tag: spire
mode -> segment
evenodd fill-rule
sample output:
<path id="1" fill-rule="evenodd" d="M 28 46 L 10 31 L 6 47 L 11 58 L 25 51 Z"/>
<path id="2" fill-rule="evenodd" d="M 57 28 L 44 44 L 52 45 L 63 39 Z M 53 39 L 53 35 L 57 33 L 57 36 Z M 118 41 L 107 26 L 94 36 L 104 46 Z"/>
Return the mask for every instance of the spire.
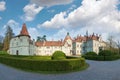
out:
<path id="1" fill-rule="evenodd" d="M 30 37 L 28 32 L 27 29 L 25 22 L 22 27 L 22 31 L 21 29 L 20 35 L 27 36 L 29 36 Z"/>
<path id="2" fill-rule="evenodd" d="M 88 29 L 86 32 L 86 36 L 88 37 Z"/>

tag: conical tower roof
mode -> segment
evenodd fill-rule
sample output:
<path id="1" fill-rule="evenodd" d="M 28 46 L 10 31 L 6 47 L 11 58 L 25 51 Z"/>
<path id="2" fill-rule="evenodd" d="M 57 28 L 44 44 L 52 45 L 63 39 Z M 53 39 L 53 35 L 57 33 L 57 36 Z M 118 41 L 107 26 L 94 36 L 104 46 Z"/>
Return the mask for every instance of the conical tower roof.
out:
<path id="1" fill-rule="evenodd" d="M 25 22 L 22 27 L 22 30 L 20 32 L 20 36 L 29 36 L 30 38 L 30 36 L 27 29 Z"/>

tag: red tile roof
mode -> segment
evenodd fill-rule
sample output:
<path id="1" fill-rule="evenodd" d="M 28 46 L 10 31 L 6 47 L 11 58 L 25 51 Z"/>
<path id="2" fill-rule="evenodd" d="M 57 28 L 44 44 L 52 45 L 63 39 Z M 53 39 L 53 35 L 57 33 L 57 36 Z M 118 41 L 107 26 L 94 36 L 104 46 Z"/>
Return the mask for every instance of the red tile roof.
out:
<path id="1" fill-rule="evenodd" d="M 29 36 L 30 38 L 30 36 L 27 29 L 25 22 L 22 27 L 22 29 L 20 33 L 20 35 L 27 36 Z"/>
<path id="2" fill-rule="evenodd" d="M 76 36 L 78 37 L 74 39 L 73 42 L 80 42 L 90 40 L 99 40 L 99 36 L 97 35 L 93 35 L 95 34 L 88 36 Z"/>
<path id="3" fill-rule="evenodd" d="M 38 46 L 62 46 L 62 41 L 46 41 L 42 42 L 36 42 L 35 45 Z"/>

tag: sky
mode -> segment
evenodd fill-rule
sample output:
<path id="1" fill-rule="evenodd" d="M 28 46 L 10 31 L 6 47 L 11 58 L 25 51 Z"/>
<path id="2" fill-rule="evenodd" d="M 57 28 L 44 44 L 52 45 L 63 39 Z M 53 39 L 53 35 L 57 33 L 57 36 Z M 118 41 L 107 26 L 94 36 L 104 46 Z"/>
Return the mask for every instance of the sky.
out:
<path id="1" fill-rule="evenodd" d="M 69 32 L 71 37 L 73 38 L 79 35 L 85 35 L 87 30 L 89 35 L 94 33 L 95 34 L 101 35 L 104 40 L 107 40 L 108 36 L 115 36 L 113 37 L 117 40 L 120 40 L 120 0 L 0 0 L 0 35 L 2 35 L 4 36 L 6 30 L 6 26 L 8 26 L 8 25 L 12 28 L 15 35 L 18 35 L 19 34 L 22 27 L 23 23 L 26 23 L 29 33 L 32 39 L 36 39 L 38 37 L 36 36 L 41 36 L 45 35 L 47 36 L 47 40 L 59 40 L 64 39 L 65 35 L 66 37 L 67 32 Z"/>

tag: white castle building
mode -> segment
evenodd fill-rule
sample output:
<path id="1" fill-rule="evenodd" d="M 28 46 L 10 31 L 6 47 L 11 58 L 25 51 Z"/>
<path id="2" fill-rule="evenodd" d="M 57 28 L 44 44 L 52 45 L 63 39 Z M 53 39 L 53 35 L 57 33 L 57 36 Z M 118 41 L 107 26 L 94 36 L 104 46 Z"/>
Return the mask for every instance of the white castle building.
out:
<path id="1" fill-rule="evenodd" d="M 87 32 L 86 36 L 77 36 L 76 38 L 72 39 L 69 34 L 68 32 L 63 41 L 62 40 L 58 41 L 39 41 L 35 42 L 34 40 L 31 40 L 31 38 L 27 30 L 26 24 L 23 24 L 22 29 L 19 35 L 11 39 L 10 43 L 9 52 L 12 55 L 45 55 L 43 56 L 48 55 L 52 55 L 55 51 L 59 50 L 64 52 L 65 54 L 69 56 L 74 55 L 80 55 L 85 53 L 88 52 L 92 51 L 97 53 L 98 54 L 100 50 L 104 49 L 106 46 L 106 44 L 102 40 L 101 36 L 95 35 L 94 33 L 91 35 L 89 37 Z"/>

